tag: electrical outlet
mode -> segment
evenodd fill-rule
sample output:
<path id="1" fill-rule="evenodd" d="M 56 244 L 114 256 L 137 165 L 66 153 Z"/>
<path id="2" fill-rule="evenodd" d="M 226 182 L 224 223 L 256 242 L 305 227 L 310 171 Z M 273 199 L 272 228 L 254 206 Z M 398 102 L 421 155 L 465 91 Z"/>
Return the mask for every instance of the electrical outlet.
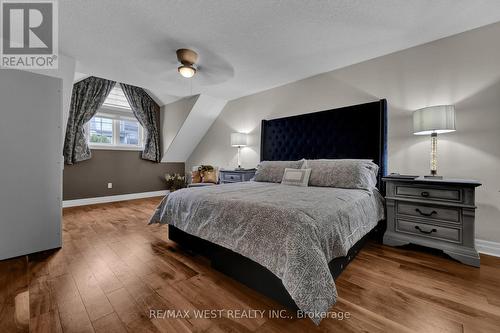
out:
<path id="1" fill-rule="evenodd" d="M 113 188 L 113 184 L 112 183 L 108 183 L 107 185 L 108 189 L 112 189 Z"/>

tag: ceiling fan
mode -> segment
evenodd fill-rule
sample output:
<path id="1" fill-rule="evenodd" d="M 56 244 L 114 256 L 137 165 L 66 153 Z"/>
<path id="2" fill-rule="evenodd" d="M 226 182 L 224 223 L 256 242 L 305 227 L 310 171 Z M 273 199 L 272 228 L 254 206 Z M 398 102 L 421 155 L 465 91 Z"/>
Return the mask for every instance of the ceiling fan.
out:
<path id="1" fill-rule="evenodd" d="M 148 63 L 150 73 L 155 76 L 159 75 L 160 80 L 163 82 L 162 89 L 172 95 L 179 96 L 185 96 L 188 89 L 188 95 L 195 93 L 199 93 L 203 87 L 216 85 L 229 80 L 234 77 L 234 69 L 232 65 L 221 56 L 202 46 L 197 46 L 195 52 L 193 48 L 186 48 L 181 45 L 175 45 L 178 47 L 169 49 L 169 57 L 152 58 Z M 165 68 L 165 70 L 157 71 L 160 67 Z"/>
<path id="2" fill-rule="evenodd" d="M 176 51 L 178 61 L 182 64 L 178 69 L 179 74 L 186 78 L 192 78 L 196 73 L 197 69 L 195 65 L 198 59 L 198 54 L 194 51 L 186 48 L 182 48 L 177 50 Z"/>

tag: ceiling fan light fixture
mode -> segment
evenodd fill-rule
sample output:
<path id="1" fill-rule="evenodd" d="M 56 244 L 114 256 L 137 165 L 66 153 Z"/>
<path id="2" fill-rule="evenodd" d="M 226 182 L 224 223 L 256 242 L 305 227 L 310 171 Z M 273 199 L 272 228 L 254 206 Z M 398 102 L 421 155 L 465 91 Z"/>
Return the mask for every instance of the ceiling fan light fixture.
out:
<path id="1" fill-rule="evenodd" d="M 192 66 L 183 65 L 178 67 L 178 71 L 180 74 L 181 75 L 186 78 L 190 78 L 194 76 L 196 72 L 196 69 Z"/>

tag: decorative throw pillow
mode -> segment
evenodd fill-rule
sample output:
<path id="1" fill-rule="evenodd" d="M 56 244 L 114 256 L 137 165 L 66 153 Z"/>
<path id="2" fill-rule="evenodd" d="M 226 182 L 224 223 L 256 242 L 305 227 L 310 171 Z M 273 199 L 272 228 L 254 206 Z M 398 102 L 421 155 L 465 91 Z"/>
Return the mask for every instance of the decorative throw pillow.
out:
<path id="1" fill-rule="evenodd" d="M 303 168 L 311 168 L 311 173 L 309 181 L 310 186 L 332 187 L 370 190 L 376 187 L 379 167 L 370 160 L 340 159 L 335 160 L 306 160 L 304 164 Z"/>
<path id="2" fill-rule="evenodd" d="M 281 183 L 285 169 L 285 168 L 298 169 L 302 167 L 304 160 L 300 160 L 298 161 L 264 161 L 260 162 L 257 168 L 254 180 L 258 182 L 268 182 Z"/>
<path id="3" fill-rule="evenodd" d="M 215 170 L 211 170 L 209 171 L 203 171 L 202 174 L 202 183 L 217 183 L 217 175 Z"/>
<path id="4" fill-rule="evenodd" d="M 202 181 L 201 175 L 200 171 L 196 170 L 197 171 L 192 171 L 191 176 L 191 183 L 201 183 Z"/>
<path id="5" fill-rule="evenodd" d="M 287 185 L 304 186 L 308 186 L 309 179 L 310 177 L 311 169 L 297 169 L 285 168 L 285 169 L 281 184 Z"/>

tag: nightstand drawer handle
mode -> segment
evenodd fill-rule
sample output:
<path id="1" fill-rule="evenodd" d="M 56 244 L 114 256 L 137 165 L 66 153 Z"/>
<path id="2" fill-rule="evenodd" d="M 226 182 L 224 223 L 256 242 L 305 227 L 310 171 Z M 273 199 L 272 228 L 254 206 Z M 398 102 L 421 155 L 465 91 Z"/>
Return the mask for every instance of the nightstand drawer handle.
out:
<path id="1" fill-rule="evenodd" d="M 426 234 L 430 234 L 434 232 L 438 232 L 437 231 L 436 229 L 433 229 L 429 231 L 422 230 L 419 226 L 415 226 L 415 229 L 421 232 L 422 233 Z"/>
<path id="2" fill-rule="evenodd" d="M 422 212 L 419 208 L 417 208 L 414 210 L 423 216 L 429 217 L 433 215 L 433 214 L 437 214 L 437 212 L 435 211 L 429 212 L 431 213 L 426 213 Z"/>
<path id="3" fill-rule="evenodd" d="M 421 196 L 424 197 L 429 197 L 430 194 L 428 193 L 430 192 L 424 191 L 422 193 L 421 191 Z"/>

